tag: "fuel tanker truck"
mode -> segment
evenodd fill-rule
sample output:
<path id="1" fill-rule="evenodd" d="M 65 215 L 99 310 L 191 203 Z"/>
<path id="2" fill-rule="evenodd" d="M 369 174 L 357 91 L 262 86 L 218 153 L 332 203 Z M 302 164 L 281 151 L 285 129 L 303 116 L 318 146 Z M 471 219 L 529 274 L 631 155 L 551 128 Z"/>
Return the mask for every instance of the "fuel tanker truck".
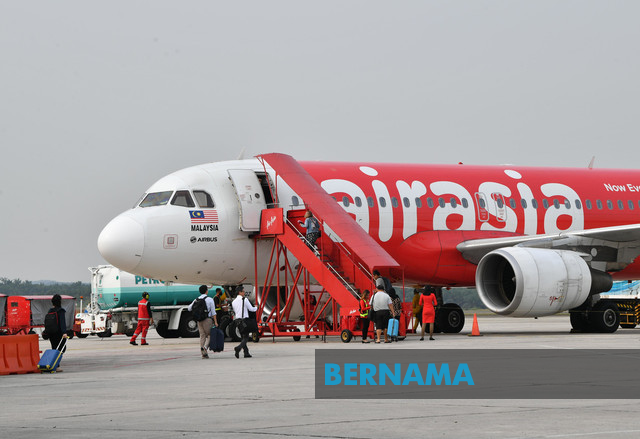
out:
<path id="1" fill-rule="evenodd" d="M 167 283 L 122 271 L 110 264 L 89 268 L 91 275 L 91 300 L 86 309 L 76 315 L 74 330 L 79 338 L 83 338 L 89 335 L 97 335 L 101 337 L 108 337 L 114 334 L 132 335 L 137 325 L 137 304 L 145 291 L 150 294 L 149 300 L 156 329 L 159 335 L 165 338 L 190 337 L 198 337 L 197 322 L 187 308 L 192 301 L 199 296 L 199 285 Z"/>

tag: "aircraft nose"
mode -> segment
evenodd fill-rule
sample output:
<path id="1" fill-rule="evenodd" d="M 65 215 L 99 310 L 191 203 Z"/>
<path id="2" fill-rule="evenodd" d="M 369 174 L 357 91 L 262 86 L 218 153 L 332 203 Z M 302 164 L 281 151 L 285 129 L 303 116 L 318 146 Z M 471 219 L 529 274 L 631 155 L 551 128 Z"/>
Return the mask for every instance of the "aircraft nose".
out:
<path id="1" fill-rule="evenodd" d="M 125 271 L 133 271 L 139 264 L 141 260 L 144 248 L 144 231 L 142 225 L 130 217 L 120 215 L 107 224 L 99 235 L 98 242 L 98 249 L 102 256 L 111 264 Z"/>

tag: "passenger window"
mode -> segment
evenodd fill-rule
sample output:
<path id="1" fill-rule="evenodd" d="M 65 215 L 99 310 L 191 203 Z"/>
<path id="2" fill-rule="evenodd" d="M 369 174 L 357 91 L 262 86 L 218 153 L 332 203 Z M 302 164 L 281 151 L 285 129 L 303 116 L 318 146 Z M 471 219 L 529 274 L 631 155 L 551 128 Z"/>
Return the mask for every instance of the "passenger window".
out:
<path id="1" fill-rule="evenodd" d="M 570 209 L 571 208 L 571 204 L 569 200 L 567 199 L 566 198 L 564 204 L 567 209 Z"/>
<path id="2" fill-rule="evenodd" d="M 592 209 L 592 205 L 591 201 L 587 199 L 586 201 L 585 199 L 585 205 L 588 210 L 591 210 Z"/>
<path id="3" fill-rule="evenodd" d="M 434 203 L 432 198 L 430 197 L 428 197 L 427 200 L 427 204 L 429 208 L 433 208 L 434 207 Z M 640 205 L 640 202 L 639 203 Z"/>
<path id="4" fill-rule="evenodd" d="M 549 208 L 549 203 L 547 199 L 543 199 L 542 202 L 544 208 L 547 209 Z"/>
<path id="5" fill-rule="evenodd" d="M 527 203 L 525 199 L 521 199 L 521 205 L 523 209 L 526 209 L 527 207 Z"/>
<path id="6" fill-rule="evenodd" d="M 469 204 L 467 199 L 466 201 L 466 198 L 462 198 L 462 204 L 463 208 L 468 208 Z"/>
<path id="7" fill-rule="evenodd" d="M 601 210 L 602 208 L 603 210 L 603 205 L 601 201 L 598 199 L 597 201 L 596 199 L 596 204 L 597 208 Z"/>
<path id="8" fill-rule="evenodd" d="M 369 207 L 374 207 L 374 199 L 371 197 L 367 197 L 367 203 Z"/>
<path id="9" fill-rule="evenodd" d="M 379 199 L 379 203 L 382 208 L 386 207 L 386 202 L 385 198 L 381 197 Z"/>
<path id="10" fill-rule="evenodd" d="M 397 208 L 399 205 L 398 201 L 396 197 L 392 197 L 391 200 L 392 206 L 395 208 Z"/>
<path id="11" fill-rule="evenodd" d="M 360 198 L 361 197 L 355 197 L 355 199 L 354 200 L 357 207 L 361 207 L 362 206 L 362 202 Z"/>
<path id="12" fill-rule="evenodd" d="M 516 203 L 515 198 L 514 200 L 513 198 L 509 200 L 510 205 L 512 209 L 515 209 L 516 207 Z"/>
<path id="13" fill-rule="evenodd" d="M 613 204 L 611 200 L 607 200 L 606 203 L 609 210 L 613 210 Z"/>
<path id="14" fill-rule="evenodd" d="M 629 210 L 633 210 L 634 209 L 634 205 L 633 201 L 629 200 L 628 202 Z"/>
<path id="15" fill-rule="evenodd" d="M 194 190 L 193 192 L 199 207 L 204 208 L 211 208 L 215 207 L 215 203 L 210 194 L 204 191 L 200 190 Z M 297 205 L 297 197 L 294 197 L 296 201 L 294 205 Z"/>
<path id="16" fill-rule="evenodd" d="M 581 204 L 580 200 L 575 200 L 575 205 L 578 210 L 582 209 L 581 208 Z"/>
<path id="17" fill-rule="evenodd" d="M 342 199 L 343 205 L 346 207 L 348 207 L 350 204 L 348 197 L 344 196 Z"/>
<path id="18" fill-rule="evenodd" d="M 624 210 L 624 205 L 622 201 L 620 200 L 617 201 L 618 205 L 618 206 L 620 210 Z"/>
<path id="19" fill-rule="evenodd" d="M 480 208 L 485 209 L 486 209 L 486 203 L 484 199 L 485 198 L 479 198 L 479 204 Z"/>
<path id="20" fill-rule="evenodd" d="M 294 206 L 298 206 L 299 204 L 299 200 L 297 196 L 292 196 L 292 205 Z"/>
<path id="21" fill-rule="evenodd" d="M 171 204 L 177 206 L 193 208 L 195 205 L 191 196 L 188 191 L 182 190 L 184 191 L 177 191 L 172 199 Z"/>
<path id="22" fill-rule="evenodd" d="M 416 197 L 418 198 L 415 198 L 415 203 L 417 208 L 421 208 L 422 207 L 422 203 L 420 198 Z"/>
<path id="23" fill-rule="evenodd" d="M 444 208 L 445 206 L 445 202 L 443 198 L 441 197 L 439 198 L 438 199 L 438 203 L 440 207 Z"/>
<path id="24" fill-rule="evenodd" d="M 497 198 L 496 201 L 497 207 L 501 209 L 504 205 L 503 200 L 502 198 Z"/>
<path id="25" fill-rule="evenodd" d="M 558 199 L 554 199 L 553 202 L 554 207 L 557 209 L 561 208 L 560 207 L 560 203 Z"/>
<path id="26" fill-rule="evenodd" d="M 168 203 L 174 191 L 165 191 L 163 192 L 149 193 L 140 204 L 139 207 L 149 207 L 165 205 Z"/>
<path id="27" fill-rule="evenodd" d="M 455 198 L 451 198 L 450 201 L 450 205 L 451 203 L 452 208 L 456 208 L 457 206 L 457 200 L 456 202 Z"/>
<path id="28" fill-rule="evenodd" d="M 406 208 L 409 208 L 410 206 L 410 200 L 406 197 L 403 198 L 403 203 Z"/>
<path id="29" fill-rule="evenodd" d="M 534 209 L 538 209 L 538 203 L 536 199 L 532 199 L 531 202 L 531 204 Z"/>

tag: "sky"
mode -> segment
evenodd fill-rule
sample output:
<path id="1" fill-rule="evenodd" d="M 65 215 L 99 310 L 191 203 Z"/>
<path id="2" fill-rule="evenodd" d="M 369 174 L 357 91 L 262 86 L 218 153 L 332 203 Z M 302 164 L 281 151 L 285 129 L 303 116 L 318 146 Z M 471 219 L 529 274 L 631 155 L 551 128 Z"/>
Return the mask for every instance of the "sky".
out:
<path id="1" fill-rule="evenodd" d="M 499 164 L 586 167 L 594 155 L 598 168 L 637 168 L 640 157 L 640 48 L 640 2 L 630 1 L 330 1 L 115 1 L 104 2 L 35 0 L 30 2 L 0 0 L 0 277 L 25 280 L 89 281 L 88 267 L 106 263 L 97 251 L 97 235 L 112 218 L 131 207 L 151 184 L 169 172 L 199 164 L 271 152 L 289 153 L 299 160 L 363 161 L 371 162 Z"/>

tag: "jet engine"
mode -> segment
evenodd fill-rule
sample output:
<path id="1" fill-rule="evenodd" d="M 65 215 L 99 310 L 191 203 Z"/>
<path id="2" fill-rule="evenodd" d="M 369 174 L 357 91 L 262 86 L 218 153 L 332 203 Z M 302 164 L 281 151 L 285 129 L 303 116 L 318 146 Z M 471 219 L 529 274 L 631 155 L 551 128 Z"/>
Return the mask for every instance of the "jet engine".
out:
<path id="1" fill-rule="evenodd" d="M 590 295 L 608 291 L 612 285 L 612 280 L 609 274 L 591 269 L 580 255 L 572 251 L 519 247 L 508 247 L 492 251 L 483 257 L 478 265 L 476 273 L 476 285 L 480 298 L 489 309 L 498 314 L 519 317 L 534 317 L 551 315 L 577 307 L 584 303 Z"/>

